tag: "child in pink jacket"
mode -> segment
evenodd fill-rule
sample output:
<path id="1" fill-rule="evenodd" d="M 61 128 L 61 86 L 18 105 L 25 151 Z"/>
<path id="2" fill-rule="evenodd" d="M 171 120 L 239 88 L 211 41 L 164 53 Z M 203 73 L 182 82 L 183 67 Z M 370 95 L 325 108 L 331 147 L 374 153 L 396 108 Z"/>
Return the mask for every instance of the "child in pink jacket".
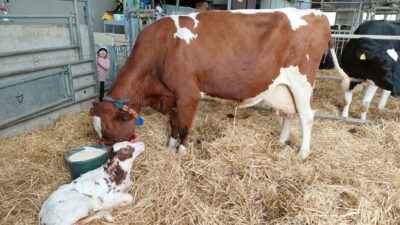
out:
<path id="1" fill-rule="evenodd" d="M 110 67 L 110 61 L 107 57 L 108 53 L 106 48 L 104 47 L 100 47 L 97 52 L 96 60 L 97 64 L 97 67 L 98 79 L 100 82 L 100 91 L 99 100 L 100 102 L 103 100 L 104 94 L 104 85 L 106 78 L 106 73 L 107 71 Z"/>

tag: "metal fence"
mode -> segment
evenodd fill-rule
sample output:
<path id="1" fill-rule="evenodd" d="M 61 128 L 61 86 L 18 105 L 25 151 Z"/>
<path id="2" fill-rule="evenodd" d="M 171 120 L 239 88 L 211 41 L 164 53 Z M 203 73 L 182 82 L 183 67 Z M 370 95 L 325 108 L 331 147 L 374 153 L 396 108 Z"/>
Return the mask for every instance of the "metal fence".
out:
<path id="1" fill-rule="evenodd" d="M 93 40 L 92 11 L 91 0 L 72 0 L 74 13 L 70 15 L 49 16 L 45 15 L 0 15 L 0 21 L 8 21 L 0 23 L 0 66 L 2 70 L 0 74 L 0 138 L 31 129 L 49 122 L 49 115 L 64 111 L 70 112 L 80 110 L 83 103 L 88 102 L 95 98 L 98 94 L 94 44 Z M 80 7 L 84 8 L 85 16 L 85 21 L 79 21 L 78 12 Z M 52 20 L 57 20 L 57 23 L 48 23 Z"/>

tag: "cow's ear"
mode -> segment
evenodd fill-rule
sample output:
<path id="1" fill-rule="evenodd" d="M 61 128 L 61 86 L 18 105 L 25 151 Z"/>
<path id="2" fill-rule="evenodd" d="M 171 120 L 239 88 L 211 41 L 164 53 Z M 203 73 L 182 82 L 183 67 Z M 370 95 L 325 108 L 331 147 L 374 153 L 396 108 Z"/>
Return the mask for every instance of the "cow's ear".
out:
<path id="1" fill-rule="evenodd" d="M 120 111 L 122 112 L 118 112 L 116 113 L 116 117 L 118 120 L 127 121 L 131 120 L 135 117 L 131 114 L 126 112 Z"/>
<path id="2" fill-rule="evenodd" d="M 99 102 L 92 102 L 92 104 L 94 107 L 95 108 L 98 106 Z"/>
<path id="3" fill-rule="evenodd" d="M 95 115 L 95 111 L 94 108 L 90 108 L 89 114 L 91 114 L 89 115 L 93 117 Z"/>

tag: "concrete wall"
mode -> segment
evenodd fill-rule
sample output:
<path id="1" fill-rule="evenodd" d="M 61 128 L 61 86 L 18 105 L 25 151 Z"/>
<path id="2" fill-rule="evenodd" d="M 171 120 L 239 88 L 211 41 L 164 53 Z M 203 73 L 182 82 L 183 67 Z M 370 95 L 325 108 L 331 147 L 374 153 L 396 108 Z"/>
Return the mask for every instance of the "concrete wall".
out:
<path id="1" fill-rule="evenodd" d="M 71 0 L 11 0 L 7 5 L 11 14 L 36 15 L 34 14 L 47 15 L 62 15 L 69 14 L 73 12 L 73 4 Z M 115 9 L 116 5 L 115 0 L 92 0 L 93 12 L 94 32 L 103 32 L 103 24 L 101 18 L 105 11 L 111 11 Z M 82 20 L 84 14 L 82 9 L 84 4 L 85 3 L 79 2 L 80 9 L 79 13 Z"/>

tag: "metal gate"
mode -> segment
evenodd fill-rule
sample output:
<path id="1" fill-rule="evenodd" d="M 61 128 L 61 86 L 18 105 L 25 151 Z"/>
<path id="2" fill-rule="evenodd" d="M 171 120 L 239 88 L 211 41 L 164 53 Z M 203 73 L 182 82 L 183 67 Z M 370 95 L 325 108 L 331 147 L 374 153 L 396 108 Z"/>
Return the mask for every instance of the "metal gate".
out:
<path id="1" fill-rule="evenodd" d="M 62 111 L 67 112 L 77 112 L 88 106 L 98 93 L 92 23 L 92 13 L 91 0 L 71 0 L 75 12 L 70 15 L 49 16 L 43 15 L 14 15 L 10 14 L 0 15 L 0 30 L 0 82 L 0 138 L 31 129 L 50 121 L 50 114 L 58 114 Z M 84 10 L 84 21 L 79 21 L 78 11 L 81 12 L 81 6 Z"/>

